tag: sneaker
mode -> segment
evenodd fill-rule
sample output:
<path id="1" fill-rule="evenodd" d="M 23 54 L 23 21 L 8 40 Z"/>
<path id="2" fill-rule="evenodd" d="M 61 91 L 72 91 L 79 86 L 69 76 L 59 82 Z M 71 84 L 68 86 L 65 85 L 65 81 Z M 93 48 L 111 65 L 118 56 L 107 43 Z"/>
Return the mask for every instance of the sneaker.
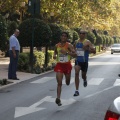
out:
<path id="1" fill-rule="evenodd" d="M 61 104 L 61 100 L 58 98 L 57 97 L 55 101 L 58 106 L 59 106 L 63 105 Z"/>
<path id="2" fill-rule="evenodd" d="M 85 82 L 83 83 L 84 87 L 87 87 L 87 81 L 83 81 Z"/>
<path id="3" fill-rule="evenodd" d="M 79 96 L 79 92 L 77 91 L 76 90 L 73 96 Z"/>

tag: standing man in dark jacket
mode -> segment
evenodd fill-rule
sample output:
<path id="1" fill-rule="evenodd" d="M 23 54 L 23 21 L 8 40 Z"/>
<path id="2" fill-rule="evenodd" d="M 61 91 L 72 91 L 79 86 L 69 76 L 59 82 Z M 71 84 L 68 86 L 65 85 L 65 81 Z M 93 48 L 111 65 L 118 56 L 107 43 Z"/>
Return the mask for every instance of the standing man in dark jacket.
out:
<path id="1" fill-rule="evenodd" d="M 9 51 L 10 61 L 8 71 L 8 79 L 19 80 L 17 77 L 16 73 L 17 69 L 18 58 L 19 56 L 20 46 L 19 42 L 17 38 L 18 37 L 20 32 L 19 31 L 17 28 L 14 32 L 14 34 L 10 36 L 9 43 Z"/>

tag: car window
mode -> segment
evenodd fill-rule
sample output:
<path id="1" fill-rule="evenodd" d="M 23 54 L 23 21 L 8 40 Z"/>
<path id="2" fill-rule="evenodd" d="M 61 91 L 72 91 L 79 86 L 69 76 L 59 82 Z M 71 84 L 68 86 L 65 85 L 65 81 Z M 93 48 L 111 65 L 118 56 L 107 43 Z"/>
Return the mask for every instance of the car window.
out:
<path id="1" fill-rule="evenodd" d="M 120 47 L 120 44 L 115 44 L 113 45 L 111 46 L 113 47 Z"/>

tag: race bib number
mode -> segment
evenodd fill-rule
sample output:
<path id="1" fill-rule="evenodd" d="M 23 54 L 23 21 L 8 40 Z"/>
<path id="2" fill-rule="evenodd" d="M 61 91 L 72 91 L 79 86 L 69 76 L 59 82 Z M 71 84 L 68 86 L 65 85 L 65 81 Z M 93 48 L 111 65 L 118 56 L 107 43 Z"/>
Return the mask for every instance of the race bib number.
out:
<path id="1" fill-rule="evenodd" d="M 68 55 L 66 55 L 60 54 L 59 57 L 59 62 L 68 62 Z"/>
<path id="2" fill-rule="evenodd" d="M 77 51 L 77 56 L 84 56 L 84 50 L 82 49 L 77 49 L 76 53 Z"/>

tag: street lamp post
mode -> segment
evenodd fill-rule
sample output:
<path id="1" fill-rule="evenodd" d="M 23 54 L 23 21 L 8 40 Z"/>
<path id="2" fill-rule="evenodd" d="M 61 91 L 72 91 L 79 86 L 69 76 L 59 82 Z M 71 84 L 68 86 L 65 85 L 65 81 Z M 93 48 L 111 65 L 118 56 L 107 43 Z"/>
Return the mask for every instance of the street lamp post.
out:
<path id="1" fill-rule="evenodd" d="M 20 7 L 20 24 L 22 22 L 24 14 L 25 2 L 21 2 Z"/>
<path id="2" fill-rule="evenodd" d="M 54 19 L 53 20 L 54 16 L 54 12 L 51 12 L 50 15 L 51 19 L 51 23 L 53 23 Z"/>
<path id="3" fill-rule="evenodd" d="M 45 49 L 45 67 L 49 66 L 48 65 L 48 60 L 47 62 L 48 58 L 48 48 L 49 44 L 47 42 Z M 51 12 L 50 15 L 51 19 L 50 22 L 53 23 L 54 12 Z"/>
<path id="4" fill-rule="evenodd" d="M 28 11 L 32 16 L 33 14 L 33 18 L 32 29 L 32 38 L 30 48 L 30 60 L 31 70 L 31 74 L 33 71 L 33 54 L 34 40 L 34 28 L 35 16 L 36 14 L 40 14 L 40 0 L 28 0 Z"/>

